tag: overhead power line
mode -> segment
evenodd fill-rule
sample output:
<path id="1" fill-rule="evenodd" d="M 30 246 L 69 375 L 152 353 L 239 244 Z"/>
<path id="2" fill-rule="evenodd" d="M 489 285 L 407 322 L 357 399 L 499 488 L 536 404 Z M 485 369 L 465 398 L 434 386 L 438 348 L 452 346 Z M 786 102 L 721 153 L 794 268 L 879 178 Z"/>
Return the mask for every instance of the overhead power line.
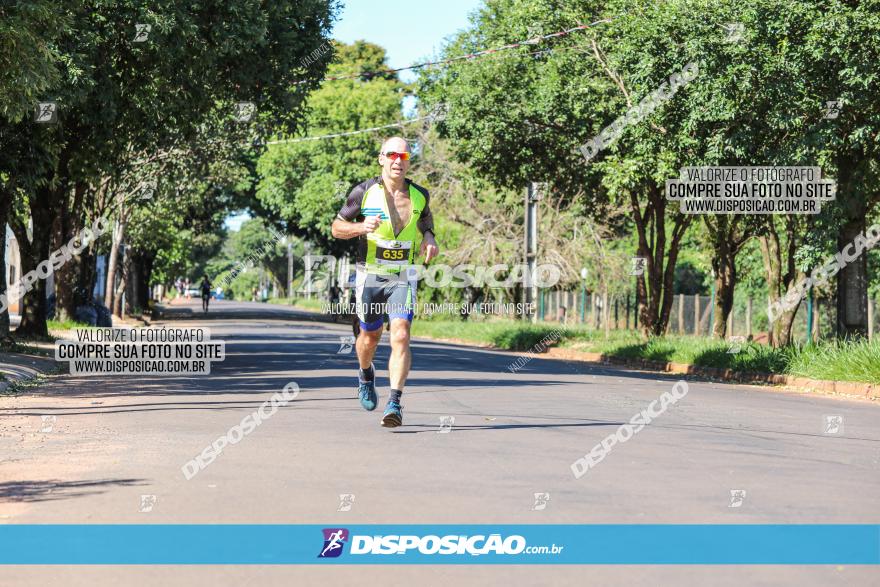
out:
<path id="1" fill-rule="evenodd" d="M 391 128 L 400 127 L 426 120 L 433 120 L 442 117 L 437 115 L 426 116 L 385 125 L 352 131 L 309 137 L 268 141 L 264 144 L 268 145 L 296 143 L 348 136 L 356 135 Z"/>
<path id="2" fill-rule="evenodd" d="M 524 46 L 536 44 L 547 39 L 565 36 L 578 31 L 588 29 L 602 23 L 609 23 L 613 19 L 602 19 L 588 24 L 583 24 L 564 30 L 513 43 L 468 54 L 431 62 L 426 62 L 399 68 L 370 71 L 347 75 L 327 77 L 321 81 L 336 81 L 349 79 L 368 78 L 376 76 L 438 65 L 442 65 L 462 60 L 469 60 Z M 294 85 L 308 83 L 314 80 L 297 80 Z"/>
<path id="3" fill-rule="evenodd" d="M 445 115 L 443 112 L 426 116 L 381 126 L 338 133 L 308 137 L 267 141 L 265 145 L 298 143 L 308 141 L 320 140 L 360 134 L 391 128 L 399 127 L 418 122 L 428 120 L 437 120 L 442 119 Z M 572 50 L 577 51 L 583 49 L 589 45 L 577 45 L 573 46 L 550 49 L 539 50 L 527 53 L 526 55 L 539 55 L 554 52 L 568 51 Z M 558 35 L 562 33 L 554 33 L 554 35 Z M 607 22 L 605 21 L 596 21 L 599 22 Z"/>

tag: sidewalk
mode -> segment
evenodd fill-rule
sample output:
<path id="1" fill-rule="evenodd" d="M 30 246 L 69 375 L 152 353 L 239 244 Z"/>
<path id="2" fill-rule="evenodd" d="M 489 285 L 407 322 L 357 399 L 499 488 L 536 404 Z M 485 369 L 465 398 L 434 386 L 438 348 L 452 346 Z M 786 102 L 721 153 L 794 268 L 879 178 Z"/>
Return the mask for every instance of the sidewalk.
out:
<path id="1" fill-rule="evenodd" d="M 26 381 L 43 374 L 57 372 L 58 365 L 53 359 L 42 354 L 24 353 L 0 352 L 0 374 L 3 378 L 0 382 L 0 393 L 4 392 L 11 386 L 22 381 Z M 10 313 L 10 333 L 21 323 L 21 315 Z M 27 343 L 27 346 L 38 349 L 41 353 L 51 349 L 50 343 Z"/>
<path id="2" fill-rule="evenodd" d="M 49 374 L 55 374 L 59 372 L 59 364 L 53 358 L 41 355 L 24 353 L 14 353 L 0 352 L 0 373 L 4 378 L 0 383 L 0 393 L 5 392 L 11 385 L 32 379 L 40 375 Z"/>
<path id="3" fill-rule="evenodd" d="M 41 375 L 53 375 L 67 372 L 65 363 L 59 363 L 54 360 L 54 343 L 46 341 L 23 341 L 19 343 L 32 349 L 37 352 L 0 352 L 0 395 L 12 385 L 30 380 Z M 129 316 L 121 319 L 112 315 L 113 327 L 143 327 L 145 322 Z M 57 338 L 73 338 L 74 330 L 50 330 L 49 334 Z M 10 332 L 20 324 L 21 316 L 16 314 L 10 314 Z"/>

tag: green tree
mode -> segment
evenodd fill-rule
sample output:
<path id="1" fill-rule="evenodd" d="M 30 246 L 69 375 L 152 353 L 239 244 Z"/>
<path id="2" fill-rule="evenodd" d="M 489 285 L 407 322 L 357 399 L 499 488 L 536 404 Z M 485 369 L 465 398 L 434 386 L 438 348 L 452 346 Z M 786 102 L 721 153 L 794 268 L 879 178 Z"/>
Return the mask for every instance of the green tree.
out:
<path id="1" fill-rule="evenodd" d="M 587 165 L 576 148 L 601 132 L 603 128 L 689 61 L 688 50 L 666 43 L 656 49 L 660 58 L 636 40 L 628 40 L 622 31 L 633 28 L 637 13 L 622 16 L 609 8 L 607 16 L 617 16 L 619 20 L 542 45 L 507 51 L 495 58 L 484 58 L 424 75 L 420 89 L 429 104 L 445 103 L 449 112 L 440 129 L 454 141 L 459 158 L 500 185 L 523 189 L 528 181 L 544 181 L 561 205 L 584 198 L 581 208 L 599 220 L 607 216 L 608 209 L 629 208 L 638 237 L 637 255 L 647 258 L 645 277 L 638 280 L 641 324 L 646 333 L 661 334 L 665 329 L 671 307 L 675 263 L 682 239 L 693 218 L 669 212 L 661 187 L 674 168 L 674 150 L 665 137 L 657 137 L 657 114 L 640 130 L 629 130 L 601 159 Z M 531 37 L 535 32 L 548 33 L 599 19 L 603 3 L 562 3 L 491 0 L 474 16 L 472 28 L 455 37 L 445 54 L 458 55 Z M 675 119 L 663 122 L 668 136 L 676 136 Z M 551 53 L 531 55 L 537 49 L 552 49 Z M 639 21 L 644 28 L 652 23 Z"/>
<path id="2" fill-rule="evenodd" d="M 526 38 L 537 25 L 542 34 L 607 17 L 611 21 L 564 38 L 426 73 L 421 82 L 421 95 L 430 103 L 446 103 L 449 114 L 440 129 L 453 140 L 459 157 L 491 180 L 520 188 L 528 181 L 546 181 L 567 199 L 586 198 L 586 210 L 603 210 L 608 202 L 628 205 L 638 241 L 636 254 L 647 258 L 647 271 L 638 282 L 641 321 L 647 334 L 663 334 L 670 314 L 677 257 L 693 219 L 670 208 L 663 193 L 664 183 L 687 165 L 817 165 L 838 179 L 843 222 L 835 224 L 830 218 L 770 217 L 762 219 L 704 218 L 719 292 L 714 333 L 722 337 L 736 282 L 736 256 L 750 235 L 762 238 L 770 299 L 778 299 L 794 286 L 807 268 L 799 262 L 809 247 L 821 251 L 818 235 L 839 232 L 838 247 L 859 232 L 877 197 L 878 74 L 878 2 L 752 0 L 735 4 L 711 0 L 681 0 L 659 3 L 630 0 L 555 3 L 490 0 L 474 17 L 472 28 L 454 37 L 445 54 L 457 55 Z M 587 164 L 571 151 L 601 131 L 689 63 L 698 64 L 699 76 L 637 124 L 629 124 L 615 141 Z M 862 324 L 866 285 L 863 258 L 838 277 L 839 313 L 853 324 Z M 843 97 L 844 112 L 835 124 L 823 120 L 824 101 Z M 794 314 L 791 310 L 775 325 L 774 343 L 787 344 Z M 732 21 L 745 25 L 743 43 L 730 43 L 723 26 Z M 527 55 L 545 46 L 553 52 Z"/>
<path id="3" fill-rule="evenodd" d="M 232 258 L 238 260 L 247 260 L 265 269 L 270 275 L 276 285 L 286 291 L 287 271 L 287 251 L 286 244 L 279 239 L 280 233 L 271 229 L 263 219 L 251 219 L 243 223 L 238 231 L 232 234 L 229 239 Z"/>
<path id="4" fill-rule="evenodd" d="M 260 180 L 256 196 L 262 204 L 286 223 L 289 233 L 308 239 L 323 249 L 336 254 L 350 250 L 351 243 L 333 239 L 329 231 L 332 221 L 353 186 L 379 173 L 377 158 L 382 132 L 376 132 L 321 140 L 269 145 L 258 164 Z M 400 119 L 403 86 L 392 74 L 327 82 L 308 99 L 309 112 L 306 127 L 311 135 L 321 135 L 381 126 Z M 341 76 L 387 68 L 384 48 L 362 41 L 350 45 L 336 44 L 336 60 L 328 68 L 328 76 Z"/>
<path id="5" fill-rule="evenodd" d="M 0 136 L 23 136 L 11 155 L 4 154 L 0 167 L 24 196 L 34 230 L 21 243 L 23 271 L 48 258 L 53 227 L 58 228 L 58 240 L 75 232 L 84 224 L 86 212 L 104 177 L 113 177 L 136 156 L 179 148 L 197 135 L 204 121 L 218 112 L 232 118 L 235 102 L 248 101 L 257 105 L 253 128 L 259 134 L 299 128 L 305 98 L 323 74 L 327 59 L 305 59 L 325 42 L 336 5 L 332 2 L 212 2 L 193 7 L 168 0 L 160 2 L 102 2 L 78 0 L 56 9 L 62 18 L 69 19 L 70 28 L 59 37 L 57 66 L 60 80 L 44 90 L 58 101 L 58 123 L 39 126 L 25 120 L 0 129 Z M 45 335 L 45 283 L 41 281 L 25 297 L 21 333 Z M 135 41 L 137 24 L 151 25 L 147 40 Z M 303 78 L 311 81 L 293 86 L 291 82 Z"/>
<path id="6" fill-rule="evenodd" d="M 6 3 L 0 7 L 0 118 L 15 122 L 24 116 L 33 116 L 38 101 L 45 97 L 43 93 L 60 80 L 56 64 L 60 56 L 55 44 L 59 36 L 69 25 L 66 15 L 57 13 L 56 3 L 45 0 L 31 0 Z"/>
<path id="7" fill-rule="evenodd" d="M 69 23 L 64 17 L 57 14 L 53 3 L 45 0 L 35 0 L 31 2 L 14 2 L 0 6 L 0 120 L 4 121 L 0 126 L 0 152 L 10 151 L 10 142 L 16 137 L 4 130 L 5 126 L 26 117 L 33 116 L 38 101 L 44 97 L 43 92 L 59 79 L 55 64 L 59 56 L 54 42 Z M 0 228 L 4 233 L 18 188 L 14 177 L 0 167 Z M 9 330 L 9 309 L 5 307 L 0 312 L 0 337 L 5 337 Z M 5 263 L 0 263 L 0 295 L 5 296 L 7 292 L 7 279 Z M 6 252 L 5 234 L 0 240 L 0 259 L 5 258 Z"/>

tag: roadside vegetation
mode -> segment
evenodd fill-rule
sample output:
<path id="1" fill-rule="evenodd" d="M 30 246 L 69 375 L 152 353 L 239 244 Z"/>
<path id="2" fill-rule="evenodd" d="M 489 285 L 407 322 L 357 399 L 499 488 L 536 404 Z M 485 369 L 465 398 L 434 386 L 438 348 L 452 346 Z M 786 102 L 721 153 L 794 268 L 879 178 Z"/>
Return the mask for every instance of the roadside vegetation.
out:
<path id="1" fill-rule="evenodd" d="M 816 379 L 862 382 L 880 384 L 880 341 L 829 341 L 808 345 L 795 344 L 777 348 L 748 341 L 735 347 L 732 343 L 707 337 L 679 336 L 652 337 L 645 339 L 632 331 L 612 331 L 607 339 L 604 333 L 582 327 L 568 327 L 551 323 L 525 324 L 509 321 L 415 320 L 412 335 L 490 345 L 504 350 L 525 351 L 536 348 L 542 340 L 558 340 L 554 346 L 580 351 L 598 353 L 616 357 L 682 363 L 698 366 L 730 369 L 741 372 L 789 374 Z"/>
<path id="2" fill-rule="evenodd" d="M 318 312 L 322 310 L 325 304 L 324 301 L 317 298 L 313 299 L 294 297 L 290 298 L 273 298 L 267 299 L 268 303 L 280 305 L 287 305 L 295 307 L 299 309 Z"/>
<path id="3" fill-rule="evenodd" d="M 72 330 L 78 328 L 87 328 L 91 326 L 89 324 L 80 322 L 70 319 L 65 319 L 61 320 L 47 320 L 47 327 L 49 331 L 63 331 Z"/>

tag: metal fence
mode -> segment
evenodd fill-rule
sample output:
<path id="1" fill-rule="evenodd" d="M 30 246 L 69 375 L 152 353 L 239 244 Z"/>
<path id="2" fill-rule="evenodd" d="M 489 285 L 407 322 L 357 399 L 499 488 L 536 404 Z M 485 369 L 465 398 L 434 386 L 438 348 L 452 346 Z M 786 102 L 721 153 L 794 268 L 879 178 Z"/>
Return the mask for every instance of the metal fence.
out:
<path id="1" fill-rule="evenodd" d="M 607 320 L 609 329 L 638 329 L 638 319 L 635 295 L 606 295 L 574 291 L 554 290 L 542 290 L 539 295 L 537 311 L 539 320 L 558 322 L 569 324 L 585 324 L 588 328 L 605 329 Z M 712 296 L 679 294 L 674 297 L 666 333 L 710 336 L 715 312 Z M 766 335 L 768 328 L 768 300 L 735 295 L 733 308 L 727 321 L 727 336 L 761 337 Z M 813 301 L 813 338 L 817 340 L 835 337 L 837 312 L 834 300 L 818 298 Z M 808 304 L 805 299 L 798 307 L 792 327 L 793 340 L 806 340 L 808 324 Z M 880 331 L 880 317 L 877 312 L 878 300 L 869 299 L 869 339 Z"/>

